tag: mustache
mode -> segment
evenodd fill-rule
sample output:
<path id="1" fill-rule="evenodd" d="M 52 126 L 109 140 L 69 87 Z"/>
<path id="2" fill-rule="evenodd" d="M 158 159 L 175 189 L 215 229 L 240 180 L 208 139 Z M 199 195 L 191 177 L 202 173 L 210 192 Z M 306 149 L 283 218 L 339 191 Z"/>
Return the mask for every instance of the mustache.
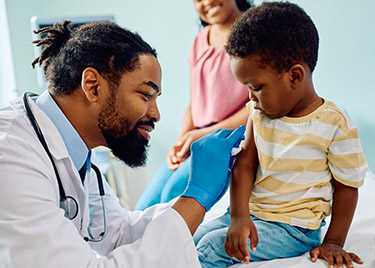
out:
<path id="1" fill-rule="evenodd" d="M 138 126 L 144 125 L 151 126 L 154 130 L 155 128 L 155 123 L 151 120 L 149 121 L 140 121 L 136 124 L 136 128 Z"/>

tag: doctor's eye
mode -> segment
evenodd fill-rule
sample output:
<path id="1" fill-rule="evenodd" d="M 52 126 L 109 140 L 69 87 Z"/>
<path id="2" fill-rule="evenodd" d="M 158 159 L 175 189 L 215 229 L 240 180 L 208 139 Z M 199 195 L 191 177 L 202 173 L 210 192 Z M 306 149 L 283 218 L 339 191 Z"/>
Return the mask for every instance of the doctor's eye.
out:
<path id="1" fill-rule="evenodd" d="M 148 100 L 154 95 L 151 93 L 142 92 L 141 94 L 144 96 L 145 100 Z"/>

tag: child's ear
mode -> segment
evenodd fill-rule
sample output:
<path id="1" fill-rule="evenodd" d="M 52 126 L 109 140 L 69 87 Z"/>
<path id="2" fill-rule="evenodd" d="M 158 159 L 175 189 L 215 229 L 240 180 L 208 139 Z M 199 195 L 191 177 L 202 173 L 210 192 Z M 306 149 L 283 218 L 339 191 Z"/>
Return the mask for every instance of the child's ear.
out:
<path id="1" fill-rule="evenodd" d="M 290 81 L 292 88 L 295 88 L 299 86 L 303 81 L 305 77 L 305 68 L 300 64 L 294 64 L 289 70 L 289 75 Z"/>

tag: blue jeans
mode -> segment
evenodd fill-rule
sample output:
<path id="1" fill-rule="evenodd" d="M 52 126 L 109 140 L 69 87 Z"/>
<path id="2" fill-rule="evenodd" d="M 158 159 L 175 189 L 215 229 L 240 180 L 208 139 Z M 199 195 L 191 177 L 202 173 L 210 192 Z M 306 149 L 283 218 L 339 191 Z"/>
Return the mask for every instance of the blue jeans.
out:
<path id="1" fill-rule="evenodd" d="M 287 258 L 301 255 L 320 245 L 321 237 L 321 228 L 314 230 L 306 229 L 282 223 L 266 221 L 260 219 L 252 215 L 251 217 L 257 229 L 259 241 L 255 251 L 250 251 L 250 238 L 248 244 L 250 255 L 250 261 L 261 261 L 282 258 Z M 203 268 L 220 267 L 225 267 L 240 263 L 237 259 L 232 258 L 225 252 L 225 241 L 228 228 L 230 224 L 230 215 L 228 211 L 225 214 L 199 227 L 193 237 L 195 242 L 199 259 Z M 324 220 L 321 226 L 325 225 Z"/>
<path id="2" fill-rule="evenodd" d="M 168 202 L 174 198 L 182 194 L 186 188 L 189 179 L 190 169 L 190 165 L 191 157 L 189 156 L 178 169 L 174 171 L 169 169 L 166 159 L 138 201 L 135 207 L 135 210 L 143 210 L 155 204 Z"/>

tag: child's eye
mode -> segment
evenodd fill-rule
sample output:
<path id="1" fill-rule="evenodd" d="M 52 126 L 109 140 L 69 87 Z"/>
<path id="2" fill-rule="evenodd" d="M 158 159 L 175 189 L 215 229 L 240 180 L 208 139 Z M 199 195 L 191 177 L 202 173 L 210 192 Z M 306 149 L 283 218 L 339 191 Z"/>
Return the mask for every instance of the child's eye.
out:
<path id="1" fill-rule="evenodd" d="M 261 90 L 262 88 L 262 86 L 260 86 L 255 88 L 254 87 L 253 91 L 257 92 Z"/>

